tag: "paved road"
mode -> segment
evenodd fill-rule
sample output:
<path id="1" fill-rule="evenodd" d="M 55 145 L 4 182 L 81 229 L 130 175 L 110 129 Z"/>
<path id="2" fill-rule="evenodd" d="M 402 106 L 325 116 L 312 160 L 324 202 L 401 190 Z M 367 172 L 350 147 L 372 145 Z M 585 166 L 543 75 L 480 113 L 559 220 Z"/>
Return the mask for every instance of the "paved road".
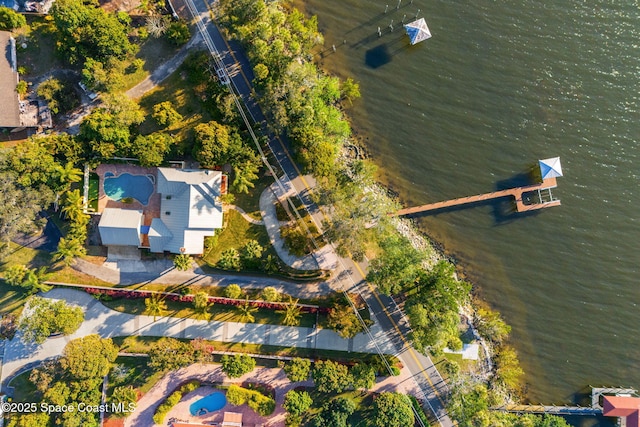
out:
<path id="1" fill-rule="evenodd" d="M 356 264 L 350 258 L 339 258 L 338 279 L 342 281 L 343 288 L 360 292 L 367 302 L 377 322 L 384 330 L 387 336 L 385 341 L 393 344 L 397 348 L 397 353 L 403 362 L 411 371 L 426 397 L 427 404 L 441 425 L 447 427 L 454 425 L 446 412 L 444 400 L 448 393 L 448 387 L 429 358 L 418 353 L 410 344 L 407 338 L 409 330 L 403 315 L 391 299 L 377 294 L 365 280 L 367 263 Z M 196 20 L 200 19 L 205 26 L 208 36 L 220 54 L 225 67 L 230 73 L 232 90 L 241 97 L 251 117 L 262 129 L 262 133 L 268 137 L 268 144 L 282 170 L 289 179 L 320 230 L 324 215 L 310 197 L 311 189 L 315 184 L 311 179 L 304 177 L 289 155 L 290 148 L 285 138 L 278 135 L 274 135 L 267 126 L 267 121 L 252 95 L 251 82 L 253 78 L 252 69 L 240 46 L 232 41 L 225 40 L 210 17 L 208 0 L 185 0 L 192 3 L 194 7 L 193 13 Z"/>

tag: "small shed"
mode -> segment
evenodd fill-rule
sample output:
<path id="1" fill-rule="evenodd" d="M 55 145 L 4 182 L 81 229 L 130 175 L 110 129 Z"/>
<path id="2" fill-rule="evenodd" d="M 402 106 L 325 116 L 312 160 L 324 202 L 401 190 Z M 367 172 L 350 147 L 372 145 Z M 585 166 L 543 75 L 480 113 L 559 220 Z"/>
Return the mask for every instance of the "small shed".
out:
<path id="1" fill-rule="evenodd" d="M 543 180 L 549 178 L 555 178 L 563 176 L 561 164 L 559 156 L 558 157 L 539 160 L 539 164 L 541 175 Z"/>
<path id="2" fill-rule="evenodd" d="M 242 413 L 226 412 L 225 411 L 223 418 L 223 420 L 221 426 L 226 427 L 242 427 L 243 419 Z"/>
<path id="3" fill-rule="evenodd" d="M 420 19 L 404 25 L 407 35 L 409 36 L 411 45 L 414 45 L 427 39 L 431 38 L 431 34 L 426 22 L 424 18 L 420 18 Z"/>
<path id="4" fill-rule="evenodd" d="M 143 210 L 136 210 L 112 208 L 106 208 L 103 212 L 98 227 L 103 246 L 140 246 L 141 242 L 140 228 L 142 223 L 143 215 Z"/>

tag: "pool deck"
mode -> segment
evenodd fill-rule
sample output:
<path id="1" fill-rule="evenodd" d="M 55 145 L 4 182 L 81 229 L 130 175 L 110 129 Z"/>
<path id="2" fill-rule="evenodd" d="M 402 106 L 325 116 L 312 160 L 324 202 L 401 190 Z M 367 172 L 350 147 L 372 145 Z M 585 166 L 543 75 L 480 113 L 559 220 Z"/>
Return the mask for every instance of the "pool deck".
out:
<path id="1" fill-rule="evenodd" d="M 97 167 L 95 171 L 99 177 L 98 212 L 103 212 L 105 208 L 139 209 L 143 211 L 143 225 L 150 226 L 152 219 L 160 217 L 161 197 L 157 192 L 157 170 L 155 167 L 151 168 L 147 168 L 135 165 L 125 164 L 102 164 Z M 150 175 L 154 177 L 153 182 L 153 192 L 147 205 L 142 205 L 139 201 L 135 200 L 131 203 L 124 203 L 110 199 L 105 193 L 103 185 L 106 172 L 112 173 L 114 177 L 120 176 L 121 174 L 128 173 L 132 175 Z M 148 242 L 143 241 L 142 246 L 148 246 Z"/>

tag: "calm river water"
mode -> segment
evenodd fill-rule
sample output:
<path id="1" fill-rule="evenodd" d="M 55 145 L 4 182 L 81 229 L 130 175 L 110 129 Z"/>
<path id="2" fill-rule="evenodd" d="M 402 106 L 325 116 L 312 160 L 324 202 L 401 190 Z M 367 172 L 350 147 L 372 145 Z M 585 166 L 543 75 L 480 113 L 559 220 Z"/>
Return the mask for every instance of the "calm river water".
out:
<path id="1" fill-rule="evenodd" d="M 305 12 L 318 15 L 320 29 L 325 35 L 325 52 L 320 56 L 324 67 L 342 77 L 351 76 L 360 83 L 363 96 L 349 111 L 355 127 L 384 173 L 381 179 L 397 192 L 407 206 L 491 191 L 516 180 L 540 159 L 560 155 L 565 173 L 553 195 L 562 200 L 562 206 L 516 217 L 505 215 L 503 205 L 484 205 L 422 217 L 418 222 L 455 257 L 469 278 L 478 285 L 483 298 L 500 310 L 513 328 L 512 338 L 527 373 L 528 396 L 532 402 L 571 403 L 590 386 L 640 386 L 640 286 L 638 282 L 640 227 L 637 210 L 640 206 L 640 167 L 638 163 L 640 127 L 638 92 L 640 85 L 640 10 L 637 0 L 554 1 L 496 0 L 448 1 L 403 0 L 398 10 L 395 0 L 306 0 Z M 419 17 L 425 17 L 434 37 L 411 48 L 400 24 L 413 19 L 420 8 Z"/>

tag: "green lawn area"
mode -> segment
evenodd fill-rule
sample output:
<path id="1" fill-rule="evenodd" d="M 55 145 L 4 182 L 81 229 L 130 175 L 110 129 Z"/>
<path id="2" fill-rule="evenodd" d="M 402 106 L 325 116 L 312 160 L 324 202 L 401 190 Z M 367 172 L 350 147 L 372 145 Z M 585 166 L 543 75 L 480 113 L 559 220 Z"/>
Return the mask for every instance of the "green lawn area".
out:
<path id="1" fill-rule="evenodd" d="M 162 377 L 163 372 L 154 372 L 148 365 L 148 358 L 141 357 L 119 356 L 115 361 L 115 367 L 110 371 L 107 395 L 110 396 L 115 388 L 119 386 L 132 386 L 140 390 L 143 394 L 149 391 L 154 384 Z"/>
<path id="2" fill-rule="evenodd" d="M 7 314 L 12 314 L 16 316 L 16 319 L 20 314 L 24 304 L 29 296 L 22 288 L 11 286 L 3 281 L 0 281 L 0 316 Z"/>
<path id="3" fill-rule="evenodd" d="M 99 185 L 99 176 L 95 173 L 90 173 L 89 177 L 88 198 L 88 203 L 89 209 L 93 209 L 93 211 L 98 211 Z"/>
<path id="4" fill-rule="evenodd" d="M 230 248 L 235 248 L 239 250 L 250 240 L 257 240 L 262 247 L 267 249 L 267 253 L 277 257 L 271 246 L 268 235 L 264 226 L 249 224 L 236 210 L 230 210 L 225 215 L 225 221 L 224 228 L 214 236 L 207 238 L 208 248 L 203 255 L 203 260 L 209 265 L 214 266 L 218 261 L 223 251 Z"/>
<path id="5" fill-rule="evenodd" d="M 207 122 L 213 119 L 209 111 L 203 103 L 201 98 L 197 96 L 189 77 L 190 68 L 187 63 L 183 63 L 176 71 L 153 90 L 147 93 L 140 99 L 139 103 L 147 119 L 140 126 L 140 133 L 146 135 L 163 129 L 151 116 L 154 105 L 170 100 L 174 108 L 184 117 L 181 122 L 168 129 L 175 136 L 177 141 L 191 141 L 193 129 L 197 124 Z M 191 148 L 184 142 L 182 148 L 188 155 Z"/>
<path id="6" fill-rule="evenodd" d="M 132 58 L 123 64 L 125 69 L 124 78 L 124 90 L 128 90 L 142 81 L 161 64 L 175 55 L 180 48 L 168 41 L 166 37 L 155 38 L 150 36 L 140 47 L 139 52 Z M 142 59 L 145 65 L 140 69 L 133 72 L 127 72 L 126 68 L 132 63 L 134 59 Z"/>
<path id="7" fill-rule="evenodd" d="M 259 204 L 259 198 L 263 191 L 269 186 L 275 182 L 273 177 L 262 174 L 258 180 L 254 182 L 254 188 L 249 188 L 248 193 L 234 193 L 235 201 L 232 203 L 242 208 L 250 215 L 256 219 L 261 219 Z"/>
<path id="8" fill-rule="evenodd" d="M 213 347 L 214 351 L 229 351 L 243 353 L 297 357 L 319 359 L 329 359 L 339 361 L 345 363 L 352 363 L 363 362 L 370 363 L 374 361 L 379 360 L 377 355 L 365 353 L 336 351 L 330 350 L 317 350 L 305 348 L 297 348 L 255 344 L 237 343 L 231 343 L 207 340 L 206 343 Z M 132 353 L 147 353 L 153 344 L 158 341 L 161 337 L 137 336 L 132 336 L 128 337 L 119 337 L 113 338 L 114 343 L 120 347 L 120 351 Z M 387 358 L 390 364 L 395 365 L 399 363 L 398 359 L 388 354 Z M 181 339 L 181 341 L 190 341 L 185 339 Z"/>
<path id="9" fill-rule="evenodd" d="M 45 251 L 28 248 L 16 244 L 12 242 L 10 245 L 9 255 L 4 258 L 0 263 L 0 277 L 4 270 L 12 265 L 20 264 L 25 265 L 30 268 L 37 268 L 42 266 L 46 266 L 50 267 L 49 274 L 46 280 L 57 282 L 62 282 L 82 284 L 97 286 L 114 286 L 109 283 L 77 271 L 69 267 L 64 267 L 56 266 L 52 259 L 52 254 Z"/>
<path id="10" fill-rule="evenodd" d="M 63 68 L 64 64 L 56 54 L 55 44 L 56 44 L 54 23 L 45 17 L 31 15 L 27 15 L 27 21 L 29 25 L 17 31 L 17 34 L 26 36 L 26 50 L 18 45 L 18 65 L 26 68 L 27 72 L 26 75 L 32 77 L 41 75 L 55 68 Z"/>
<path id="11" fill-rule="evenodd" d="M 104 305 L 114 310 L 138 315 L 145 314 L 146 307 L 143 299 L 127 299 L 123 298 L 109 301 L 101 301 Z M 206 320 L 212 320 L 228 322 L 240 322 L 242 321 L 237 308 L 230 306 L 218 304 L 214 304 L 208 311 L 210 317 Z M 191 303 L 171 301 L 166 301 L 167 310 L 163 315 L 168 317 L 191 318 L 198 318 Z M 254 323 L 279 325 L 283 316 L 274 310 L 264 309 L 260 309 L 253 313 L 255 319 Z M 315 314 L 303 313 L 300 319 L 300 326 L 305 327 L 312 327 L 316 322 L 317 318 Z"/>
<path id="12" fill-rule="evenodd" d="M 15 393 L 14 391 L 13 402 L 39 402 L 35 398 L 39 393 L 34 385 L 29 381 L 29 377 L 32 371 L 30 370 L 19 375 L 12 380 L 10 384 L 11 387 L 14 387 Z"/>

